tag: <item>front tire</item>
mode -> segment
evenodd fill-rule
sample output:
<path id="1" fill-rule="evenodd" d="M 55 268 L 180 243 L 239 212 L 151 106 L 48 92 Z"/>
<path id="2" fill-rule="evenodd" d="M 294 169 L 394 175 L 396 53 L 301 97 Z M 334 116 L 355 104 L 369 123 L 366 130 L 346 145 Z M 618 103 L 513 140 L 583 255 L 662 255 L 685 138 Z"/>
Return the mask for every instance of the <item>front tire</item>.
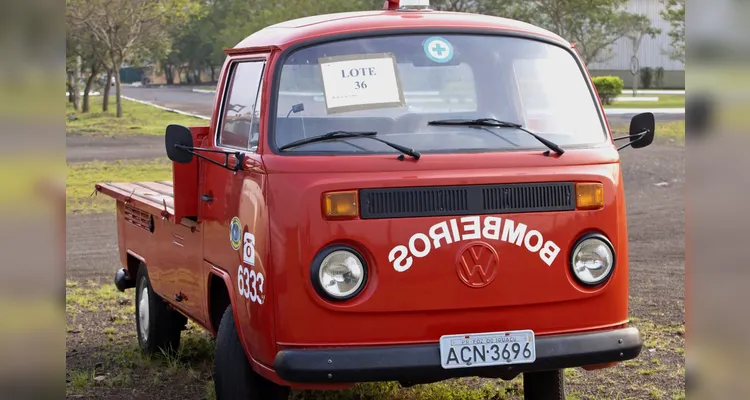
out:
<path id="1" fill-rule="evenodd" d="M 525 373 L 523 378 L 524 394 L 524 400 L 565 400 L 564 377 L 564 370 L 555 370 L 553 371 L 548 371 Z"/>
<path id="2" fill-rule="evenodd" d="M 170 308 L 166 302 L 157 294 L 153 291 L 145 264 L 141 263 L 138 270 L 136 281 L 136 308 L 135 312 L 138 341 L 142 351 L 147 354 L 154 354 L 163 351 L 169 354 L 176 354 L 179 348 L 181 332 L 187 323 L 187 318 L 178 312 Z"/>
<path id="3" fill-rule="evenodd" d="M 216 400 L 232 400 L 236 399 L 251 400 L 289 400 L 290 388 L 277 385 L 267 380 L 253 371 L 239 338 L 233 316 L 231 305 L 226 308 L 220 323 L 217 335 L 214 362 L 214 380 Z"/>

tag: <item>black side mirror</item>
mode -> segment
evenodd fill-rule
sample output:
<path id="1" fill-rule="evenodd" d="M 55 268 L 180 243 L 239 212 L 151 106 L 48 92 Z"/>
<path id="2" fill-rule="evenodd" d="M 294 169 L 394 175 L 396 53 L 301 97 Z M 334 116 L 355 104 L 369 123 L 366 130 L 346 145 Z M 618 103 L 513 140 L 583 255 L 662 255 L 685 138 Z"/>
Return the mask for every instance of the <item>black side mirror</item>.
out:
<path id="1" fill-rule="evenodd" d="M 192 134 L 189 128 L 179 125 L 171 124 L 167 126 L 165 137 L 165 145 L 168 158 L 174 162 L 179 163 L 186 164 L 191 162 L 194 156 L 204 159 L 208 162 L 228 169 L 235 172 L 242 170 L 244 161 L 244 153 L 237 151 L 232 152 L 224 150 L 205 148 L 198 148 L 194 147 Z M 211 158 L 200 154 L 195 151 L 200 151 L 223 154 L 225 157 L 223 164 Z M 230 155 L 234 155 L 236 160 L 235 165 L 230 168 L 228 160 Z"/>
<path id="2" fill-rule="evenodd" d="M 633 148 L 642 148 L 651 144 L 654 138 L 655 130 L 655 118 L 653 113 L 642 113 L 633 117 L 631 121 L 629 133 L 631 137 L 630 144 Z"/>
<path id="3" fill-rule="evenodd" d="M 632 118 L 629 130 L 629 135 L 614 138 L 615 141 L 625 139 L 630 139 L 628 143 L 618 148 L 620 150 L 628 146 L 632 146 L 634 148 L 642 148 L 651 144 L 654 138 L 655 130 L 655 118 L 653 113 L 648 112 L 636 115 Z"/>
<path id="4" fill-rule="evenodd" d="M 166 151 L 168 158 L 174 162 L 185 164 L 190 163 L 193 158 L 192 152 L 186 150 L 193 148 L 193 138 L 190 129 L 184 126 L 172 124 L 169 124 L 166 129 L 165 139 Z"/>

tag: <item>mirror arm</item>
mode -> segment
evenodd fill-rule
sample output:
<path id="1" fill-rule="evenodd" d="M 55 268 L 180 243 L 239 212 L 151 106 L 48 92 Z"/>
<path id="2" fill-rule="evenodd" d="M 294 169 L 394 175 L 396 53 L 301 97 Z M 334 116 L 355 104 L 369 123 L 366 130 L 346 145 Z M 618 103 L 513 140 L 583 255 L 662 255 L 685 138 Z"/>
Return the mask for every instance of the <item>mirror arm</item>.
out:
<path id="1" fill-rule="evenodd" d="M 639 138 L 645 135 L 649 132 L 649 130 L 645 130 L 641 132 L 640 133 L 613 138 L 614 141 L 631 138 L 635 137 L 639 137 Z"/>
<path id="2" fill-rule="evenodd" d="M 613 138 L 614 141 L 624 139 L 637 137 L 639 139 L 635 139 L 638 140 L 645 136 L 649 131 L 648 128 L 640 133 Z M 617 148 L 617 152 L 633 144 L 635 142 L 631 140 L 627 143 Z"/>
<path id="3" fill-rule="evenodd" d="M 617 148 L 617 151 L 619 151 L 626 147 L 630 146 L 632 143 L 633 142 L 629 142 Z"/>
<path id="4" fill-rule="evenodd" d="M 176 143 L 173 147 L 180 149 L 214 164 L 233 171 L 236 172 L 242 169 L 242 165 L 244 161 L 244 155 L 238 151 L 233 153 L 221 150 L 191 147 Z M 194 150 L 224 154 L 225 158 L 224 163 L 220 163 L 210 158 L 200 154 Z M 234 168 L 230 168 L 228 162 L 230 154 L 234 154 L 238 161 Z"/>

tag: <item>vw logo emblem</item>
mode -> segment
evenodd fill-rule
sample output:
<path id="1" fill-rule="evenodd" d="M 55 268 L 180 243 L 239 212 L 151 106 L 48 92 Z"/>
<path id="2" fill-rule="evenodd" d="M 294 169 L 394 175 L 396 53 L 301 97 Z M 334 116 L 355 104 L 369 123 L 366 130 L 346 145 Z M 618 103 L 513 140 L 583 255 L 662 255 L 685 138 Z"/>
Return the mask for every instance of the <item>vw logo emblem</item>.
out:
<path id="1" fill-rule="evenodd" d="M 456 268 L 458 276 L 463 283 L 472 288 L 481 288 L 490 284 L 494 279 L 497 274 L 499 266 L 499 258 L 494 248 L 487 244 L 482 242 L 472 242 L 463 248 L 458 254 L 456 262 Z"/>

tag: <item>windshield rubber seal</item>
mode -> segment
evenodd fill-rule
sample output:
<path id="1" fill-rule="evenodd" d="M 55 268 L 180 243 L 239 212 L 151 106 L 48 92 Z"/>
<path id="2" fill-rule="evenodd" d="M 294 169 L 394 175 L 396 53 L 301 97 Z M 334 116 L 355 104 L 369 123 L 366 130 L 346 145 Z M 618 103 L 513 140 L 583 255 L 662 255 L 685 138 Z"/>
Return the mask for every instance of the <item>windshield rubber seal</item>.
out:
<path id="1" fill-rule="evenodd" d="M 574 148 L 596 148 L 611 141 L 611 135 L 607 126 L 603 108 L 597 99 L 595 89 L 580 56 L 566 43 L 549 37 L 531 33 L 489 28 L 421 27 L 417 28 L 379 29 L 349 32 L 327 36 L 301 40 L 292 44 L 281 52 L 274 60 L 271 90 L 269 100 L 266 139 L 273 154 L 283 156 L 291 156 L 350 155 L 354 156 L 388 154 L 392 153 L 369 152 L 365 153 L 344 153 L 333 151 L 280 151 L 275 140 L 275 132 L 278 109 L 279 92 L 282 70 L 285 63 L 292 54 L 302 49 L 323 44 L 363 38 L 402 36 L 417 34 L 474 35 L 519 38 L 540 42 L 558 47 L 568 52 L 574 59 L 587 86 L 605 136 L 602 142 L 570 147 Z M 484 150 L 472 149 L 468 151 L 449 150 L 452 153 L 465 153 L 484 152 Z M 441 151 L 432 151 L 426 152 L 419 150 L 424 154 L 434 154 L 446 153 Z M 496 151 L 507 152 L 508 150 Z"/>

